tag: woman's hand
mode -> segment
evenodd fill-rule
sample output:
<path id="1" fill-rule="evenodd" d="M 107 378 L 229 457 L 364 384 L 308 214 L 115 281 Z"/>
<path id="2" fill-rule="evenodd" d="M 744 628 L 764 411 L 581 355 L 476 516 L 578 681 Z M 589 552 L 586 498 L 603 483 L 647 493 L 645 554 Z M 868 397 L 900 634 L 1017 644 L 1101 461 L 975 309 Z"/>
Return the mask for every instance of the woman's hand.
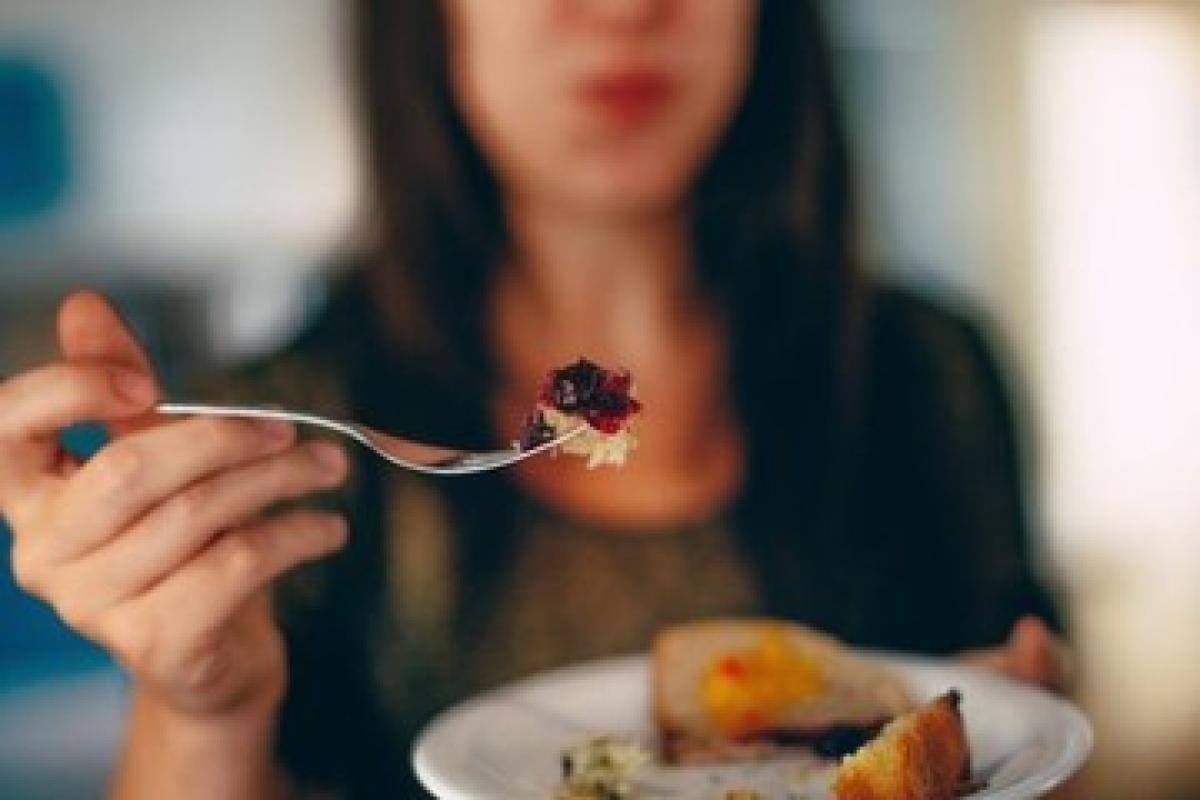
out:
<path id="1" fill-rule="evenodd" d="M 0 509 L 13 529 L 12 572 L 20 585 L 52 606 L 69 626 L 108 649 L 131 673 L 139 693 L 178 718 L 211 721 L 251 710 L 260 718 L 273 714 L 286 680 L 282 640 L 270 613 L 267 588 L 285 570 L 336 551 L 345 539 L 344 523 L 336 516 L 304 510 L 264 518 L 261 511 L 277 502 L 336 485 L 345 474 L 345 456 L 333 444 L 297 444 L 291 426 L 198 418 L 159 424 L 149 414 L 160 394 L 145 355 L 112 308 L 96 294 L 76 294 L 63 302 L 58 323 L 63 361 L 0 382 Z M 84 420 L 107 422 L 114 440 L 87 463 L 76 463 L 57 446 L 61 429 Z"/>
<path id="2" fill-rule="evenodd" d="M 962 654 L 962 659 L 967 663 L 994 671 L 1020 681 L 1056 690 L 1064 690 L 1072 675 L 1073 666 L 1071 653 L 1067 645 L 1051 631 L 1041 619 L 1034 617 L 1024 617 L 1015 624 L 1007 642 L 1001 646 L 972 651 Z"/>

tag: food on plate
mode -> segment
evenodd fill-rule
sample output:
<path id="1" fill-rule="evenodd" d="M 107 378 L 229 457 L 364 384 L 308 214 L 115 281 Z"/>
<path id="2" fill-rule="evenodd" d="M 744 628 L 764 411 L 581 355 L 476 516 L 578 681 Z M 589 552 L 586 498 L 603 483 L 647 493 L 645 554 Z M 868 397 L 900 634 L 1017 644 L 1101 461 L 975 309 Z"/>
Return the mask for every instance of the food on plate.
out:
<path id="1" fill-rule="evenodd" d="M 636 439 L 631 429 L 631 421 L 643 408 L 636 398 L 631 376 L 627 371 L 606 369 L 581 357 L 577 362 L 550 372 L 543 382 L 535 408 L 526 421 L 517 446 L 524 450 L 533 449 L 581 426 L 586 428 L 560 445 L 561 451 L 586 457 L 589 467 L 624 464 L 628 454 L 636 445 Z"/>
<path id="2" fill-rule="evenodd" d="M 800 624 L 768 619 L 719 619 L 667 627 L 656 637 L 651 661 L 650 702 L 659 738 L 658 759 L 636 742 L 616 736 L 596 736 L 562 753 L 562 781 L 554 800 L 636 800 L 642 788 L 659 786 L 673 768 L 710 767 L 712 788 L 722 800 L 766 800 L 779 794 L 778 783 L 768 792 L 752 774 L 736 770 L 768 761 L 787 771 L 786 800 L 952 800 L 970 790 L 970 752 L 960 709 L 961 693 L 952 689 L 924 704 L 914 701 L 900 677 L 878 661 L 860 656 L 833 638 Z M 737 781 L 723 789 L 724 775 Z"/>
<path id="3" fill-rule="evenodd" d="M 950 800 L 958 795 L 970 780 L 970 755 L 959 708 L 961 697 L 957 691 L 950 691 L 931 702 L 889 723 L 874 740 L 843 760 L 834 782 L 834 796 L 839 800 Z"/>
<path id="4" fill-rule="evenodd" d="M 662 743 L 663 760 L 673 765 L 758 760 L 798 751 L 838 765 L 832 779 L 832 796 L 838 800 L 951 800 L 966 786 L 970 776 L 970 755 L 959 708 L 961 696 L 953 690 L 924 705 L 916 707 L 900 679 L 883 666 L 856 655 L 835 639 L 799 624 L 770 620 L 713 620 L 667 628 L 656 639 L 652 662 L 652 703 Z"/>
<path id="5" fill-rule="evenodd" d="M 766 620 L 718 620 L 686 624 L 664 630 L 656 639 L 652 662 L 652 709 L 660 734 L 664 761 L 674 764 L 710 763 L 758 759 L 798 750 L 831 760 L 847 755 L 873 738 L 887 723 L 913 706 L 904 684 L 887 669 L 858 657 L 834 639 L 798 624 Z"/>
<path id="6" fill-rule="evenodd" d="M 562 781 L 554 800 L 625 800 L 632 796 L 632 783 L 638 771 L 651 760 L 650 753 L 637 742 L 615 736 L 598 736 L 587 740 L 563 752 L 561 756 Z"/>

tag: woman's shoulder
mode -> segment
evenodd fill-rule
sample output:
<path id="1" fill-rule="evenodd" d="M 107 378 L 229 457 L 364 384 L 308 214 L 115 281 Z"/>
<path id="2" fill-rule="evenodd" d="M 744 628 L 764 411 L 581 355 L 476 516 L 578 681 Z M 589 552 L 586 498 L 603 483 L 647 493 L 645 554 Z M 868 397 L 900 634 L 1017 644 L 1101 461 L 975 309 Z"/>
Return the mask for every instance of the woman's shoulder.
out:
<path id="1" fill-rule="evenodd" d="M 896 354 L 908 353 L 933 359 L 979 355 L 978 350 L 989 350 L 987 342 L 994 334 L 981 309 L 969 300 L 946 292 L 936 292 L 887 281 L 878 281 L 872 285 L 869 294 L 867 319 L 872 348 Z"/>
<path id="2" fill-rule="evenodd" d="M 883 382 L 902 396 L 915 390 L 932 393 L 950 401 L 962 402 L 973 395 L 1003 395 L 1008 381 L 1002 373 L 1012 371 L 1003 355 L 1002 335 L 980 307 L 963 298 L 882 282 L 873 286 L 868 303 L 866 341 L 869 380 L 878 383 Z"/>
<path id="3" fill-rule="evenodd" d="M 996 490 L 1011 489 L 1015 497 L 1018 466 L 1030 444 L 1022 408 L 1021 382 L 1014 365 L 1004 354 L 1001 335 L 984 314 L 966 302 L 951 301 L 907 288 L 883 286 L 875 294 L 870 319 L 863 406 L 869 450 L 885 460 L 912 465 L 911 453 L 921 452 L 921 473 L 934 476 L 933 485 L 979 487 L 990 482 Z"/>
<path id="4" fill-rule="evenodd" d="M 914 445 L 922 451 L 930 469 L 935 464 L 987 463 L 1003 467 L 1007 475 L 1031 444 L 1018 365 L 1007 355 L 999 328 L 972 304 L 907 288 L 881 285 L 875 293 L 869 314 L 862 408 L 869 439 L 880 452 L 909 452 Z"/>

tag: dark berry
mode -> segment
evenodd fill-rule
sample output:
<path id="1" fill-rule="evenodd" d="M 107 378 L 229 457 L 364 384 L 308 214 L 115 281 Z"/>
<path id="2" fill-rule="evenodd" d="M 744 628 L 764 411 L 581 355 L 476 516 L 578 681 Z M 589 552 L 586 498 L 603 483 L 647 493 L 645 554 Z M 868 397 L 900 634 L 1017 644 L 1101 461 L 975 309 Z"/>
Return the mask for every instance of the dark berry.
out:
<path id="1" fill-rule="evenodd" d="M 543 391 L 543 401 L 567 413 L 576 413 L 589 407 L 594 394 L 600 385 L 605 373 L 599 366 L 582 358 L 572 365 L 553 371 L 549 377 L 548 384 Z"/>
<path id="2" fill-rule="evenodd" d="M 631 397 L 632 379 L 627 371 L 609 371 L 584 358 L 580 358 L 577 362 L 551 372 L 544 382 L 539 397 L 540 402 L 566 413 L 582 417 L 595 429 L 610 434 L 619 432 L 630 417 L 641 410 L 641 405 Z"/>

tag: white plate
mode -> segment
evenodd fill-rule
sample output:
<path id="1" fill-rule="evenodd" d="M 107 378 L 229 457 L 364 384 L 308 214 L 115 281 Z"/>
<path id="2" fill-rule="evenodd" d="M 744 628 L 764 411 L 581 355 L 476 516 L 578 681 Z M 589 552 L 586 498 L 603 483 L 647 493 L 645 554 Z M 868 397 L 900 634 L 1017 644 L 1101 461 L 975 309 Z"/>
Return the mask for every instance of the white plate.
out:
<path id="1" fill-rule="evenodd" d="M 559 778 L 559 756 L 563 748 L 599 733 L 630 736 L 647 743 L 653 742 L 653 726 L 649 717 L 647 661 L 641 655 L 579 665 L 539 675 L 493 691 L 448 710 L 430 723 L 417 741 L 413 753 L 414 768 L 423 784 L 442 800 L 551 800 Z M 957 663 L 888 655 L 875 655 L 897 671 L 918 698 L 930 698 L 955 687 L 963 694 L 962 706 L 972 753 L 974 777 L 986 781 L 986 788 L 968 796 L 982 800 L 1014 800 L 1038 797 L 1063 782 L 1083 764 L 1093 746 L 1090 724 L 1076 708 L 1055 696 Z M 730 787 L 756 788 L 768 798 L 784 798 L 804 766 L 797 761 L 779 761 L 756 765 L 675 769 L 655 766 L 642 773 L 647 784 L 668 791 L 646 795 L 694 800 L 720 800 Z M 827 785 L 829 770 L 806 785 Z"/>

